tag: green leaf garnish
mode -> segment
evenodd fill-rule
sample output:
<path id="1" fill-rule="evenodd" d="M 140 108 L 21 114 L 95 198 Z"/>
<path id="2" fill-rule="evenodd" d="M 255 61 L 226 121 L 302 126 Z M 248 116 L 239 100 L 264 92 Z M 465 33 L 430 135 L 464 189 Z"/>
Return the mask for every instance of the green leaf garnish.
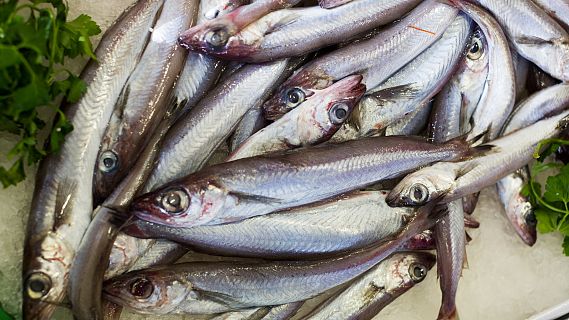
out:
<path id="1" fill-rule="evenodd" d="M 66 134 L 73 130 L 71 125 L 55 101 L 61 96 L 66 103 L 76 103 L 86 91 L 86 86 L 79 76 L 61 68 L 67 59 L 82 56 L 95 58 L 91 41 L 91 37 L 101 32 L 99 26 L 88 16 L 83 14 L 70 21 L 67 20 L 68 9 L 64 0 L 33 0 L 29 2 L 19 2 L 15 0 L 0 1 L 0 130 L 19 136 L 19 141 L 4 155 L 14 162 L 9 168 L 0 166 L 0 182 L 5 187 L 16 184 L 25 178 L 25 166 L 35 164 L 49 153 L 58 151 Z M 40 118 L 38 111 L 39 106 L 53 109 L 56 115 L 54 123 L 50 129 L 48 143 L 44 144 L 38 137 L 40 130 L 45 127 L 46 120 Z M 62 77 L 62 70 L 67 75 Z"/>

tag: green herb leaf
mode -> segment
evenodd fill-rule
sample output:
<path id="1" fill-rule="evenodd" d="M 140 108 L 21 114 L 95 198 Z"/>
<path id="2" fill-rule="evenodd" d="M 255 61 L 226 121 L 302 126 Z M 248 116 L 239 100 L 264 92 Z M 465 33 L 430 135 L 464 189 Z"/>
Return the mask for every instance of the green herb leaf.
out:
<path id="1" fill-rule="evenodd" d="M 542 208 L 537 208 L 534 213 L 538 222 L 537 225 L 537 230 L 541 233 L 549 233 L 555 231 L 557 226 L 557 221 L 558 213 Z"/>
<path id="2" fill-rule="evenodd" d="M 12 320 L 15 318 L 9 314 L 0 306 L 0 320 Z"/>
<path id="3" fill-rule="evenodd" d="M 551 203 L 560 201 L 565 204 L 569 203 L 569 166 L 564 166 L 560 171 L 558 175 L 548 177 L 545 188 L 544 199 Z"/>

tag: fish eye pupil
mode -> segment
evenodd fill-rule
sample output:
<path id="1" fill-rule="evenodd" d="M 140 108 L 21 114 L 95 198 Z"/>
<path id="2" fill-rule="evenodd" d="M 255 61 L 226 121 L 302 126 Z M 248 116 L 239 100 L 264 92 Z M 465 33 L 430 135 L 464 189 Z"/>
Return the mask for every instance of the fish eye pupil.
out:
<path id="1" fill-rule="evenodd" d="M 166 200 L 170 205 L 175 207 L 179 206 L 180 202 L 180 197 L 179 195 L 175 193 L 172 193 L 167 196 Z"/>
<path id="2" fill-rule="evenodd" d="M 214 30 L 207 33 L 206 38 L 207 43 L 214 47 L 214 48 L 218 48 L 222 47 L 227 43 L 229 39 L 229 35 L 225 29 L 217 29 L 219 30 Z"/>
<path id="3" fill-rule="evenodd" d="M 417 188 L 414 188 L 414 198 L 417 199 L 421 199 L 422 197 L 422 191 L 419 187 L 415 187 Z"/>
<path id="4" fill-rule="evenodd" d="M 427 269 L 424 265 L 418 264 L 412 264 L 409 268 L 409 274 L 412 280 L 417 283 L 420 282 L 426 277 L 427 273 Z"/>
<path id="5" fill-rule="evenodd" d="M 132 285 L 130 290 L 132 295 L 138 298 L 148 298 L 153 292 L 154 288 L 151 281 L 148 280 L 143 278 L 144 279 L 139 279 L 135 281 Z"/>
<path id="6" fill-rule="evenodd" d="M 480 49 L 478 42 L 476 42 L 471 46 L 470 51 L 472 53 L 477 53 Z"/>
<path id="7" fill-rule="evenodd" d="M 51 288 L 51 279 L 45 274 L 41 272 L 37 272 L 32 274 L 31 274 L 27 280 L 25 285 L 28 297 L 32 299 L 39 299 L 43 297 L 48 293 Z"/>
<path id="8" fill-rule="evenodd" d="M 293 92 L 289 92 L 287 96 L 289 102 L 296 104 L 297 103 L 300 101 L 300 98 L 297 92 L 295 91 L 291 91 Z"/>
<path id="9" fill-rule="evenodd" d="M 337 110 L 336 108 L 335 114 L 338 119 L 342 119 L 347 115 L 347 111 L 344 109 L 338 108 Z"/>
<path id="10" fill-rule="evenodd" d="M 293 88 L 289 90 L 288 90 L 285 95 L 286 102 L 289 107 L 292 108 L 296 107 L 298 104 L 302 103 L 305 99 L 305 95 L 303 91 L 299 88 Z"/>
<path id="11" fill-rule="evenodd" d="M 42 292 L 45 290 L 45 286 L 43 282 L 39 280 L 32 280 L 31 282 L 30 280 L 29 287 L 30 289 L 35 292 Z"/>
<path id="12" fill-rule="evenodd" d="M 106 168 L 110 168 L 113 167 L 114 163 L 114 160 L 111 158 L 104 158 L 103 163 Z"/>
<path id="13" fill-rule="evenodd" d="M 533 226 L 537 224 L 537 220 L 535 214 L 533 212 L 529 212 L 531 213 L 527 214 L 525 219 L 528 224 L 528 225 Z"/>
<path id="14" fill-rule="evenodd" d="M 118 157 L 113 151 L 109 150 L 106 150 L 101 156 L 99 165 L 99 169 L 104 172 L 110 172 L 116 169 L 118 165 Z"/>
<path id="15" fill-rule="evenodd" d="M 189 207 L 189 197 L 186 192 L 180 189 L 172 189 L 167 191 L 160 196 L 157 200 L 161 202 L 161 207 L 167 212 L 172 215 L 176 215 L 181 213 Z"/>

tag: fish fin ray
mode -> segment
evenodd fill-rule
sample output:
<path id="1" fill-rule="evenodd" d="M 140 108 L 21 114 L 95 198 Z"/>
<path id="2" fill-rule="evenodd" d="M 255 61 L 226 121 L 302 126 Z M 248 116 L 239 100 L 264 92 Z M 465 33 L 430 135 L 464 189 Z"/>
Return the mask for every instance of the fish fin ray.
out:
<path id="1" fill-rule="evenodd" d="M 523 36 L 521 37 L 516 37 L 515 40 L 516 43 L 521 44 L 535 46 L 551 45 L 555 42 L 551 40 L 546 40 L 542 38 L 531 36 Z"/>
<path id="2" fill-rule="evenodd" d="M 282 201 L 283 200 L 277 198 L 269 197 L 258 195 L 250 194 L 239 192 L 229 191 L 230 194 L 235 196 L 241 200 L 248 201 L 256 202 L 275 203 L 281 203 Z"/>

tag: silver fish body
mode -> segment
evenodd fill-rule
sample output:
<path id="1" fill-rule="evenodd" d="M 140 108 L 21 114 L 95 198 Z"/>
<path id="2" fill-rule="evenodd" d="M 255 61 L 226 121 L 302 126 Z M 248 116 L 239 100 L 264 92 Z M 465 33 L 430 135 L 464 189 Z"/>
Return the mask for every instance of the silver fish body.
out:
<path id="1" fill-rule="evenodd" d="M 419 135 L 427 126 L 429 116 L 432 110 L 432 104 L 433 103 L 429 102 L 424 105 L 417 108 L 417 109 L 400 120 L 387 127 L 385 131 L 385 136 L 400 135 Z"/>
<path id="2" fill-rule="evenodd" d="M 250 24 L 238 33 L 234 34 L 226 26 L 222 37 L 224 41 L 219 41 L 213 46 L 207 41 L 208 33 L 203 33 L 196 38 L 195 34 L 183 35 L 180 40 L 182 44 L 193 50 L 202 52 L 222 58 L 256 63 L 296 56 L 300 56 L 326 46 L 338 43 L 374 28 L 391 22 L 399 18 L 409 11 L 421 1 L 414 0 L 380 1 L 376 0 L 362 0 L 349 3 L 337 8 L 327 9 L 316 6 L 305 8 L 295 8 L 278 10 L 270 13 Z"/>
<path id="3" fill-rule="evenodd" d="M 569 111 L 565 111 L 560 114 L 537 122 L 532 125 L 514 132 L 491 142 L 493 147 L 486 155 L 459 162 L 440 162 L 412 173 L 405 177 L 390 193 L 386 199 L 387 203 L 392 206 L 415 206 L 438 200 L 449 202 L 478 191 L 493 184 L 510 173 L 528 164 L 533 158 L 533 153 L 538 143 L 543 140 L 554 137 L 567 127 Z"/>
<path id="4" fill-rule="evenodd" d="M 250 109 L 244 116 L 231 137 L 229 143 L 230 151 L 232 152 L 236 150 L 245 141 L 257 132 L 266 126 L 266 122 L 263 116 L 262 111 L 262 104 L 260 103 Z"/>
<path id="5" fill-rule="evenodd" d="M 332 136 L 348 118 L 357 103 L 366 91 L 365 85 L 361 84 L 362 76 L 354 75 L 345 78 L 322 90 L 317 91 L 311 98 L 278 120 L 253 135 L 248 139 L 236 150 L 229 155 L 228 161 L 306 146 L 314 145 L 324 142 Z"/>
<path id="6" fill-rule="evenodd" d="M 534 2 L 544 10 L 551 16 L 559 23 L 563 26 L 565 30 L 569 30 L 569 2 L 566 0 L 534 0 Z"/>
<path id="7" fill-rule="evenodd" d="M 383 261 L 356 280 L 347 288 L 337 295 L 329 299 L 303 319 L 322 320 L 335 319 L 340 320 L 355 319 L 362 320 L 374 318 L 379 312 L 398 297 L 403 294 L 425 278 L 428 272 L 435 264 L 435 256 L 429 253 L 397 253 Z"/>
<path id="8" fill-rule="evenodd" d="M 128 173 L 136 160 L 133 154 L 138 154 L 144 147 L 152 134 L 170 107 L 172 89 L 184 64 L 186 55 L 183 49 L 176 43 L 177 34 L 195 22 L 198 5 L 198 1 L 188 0 L 166 0 L 159 17 L 152 29 L 152 34 L 138 65 L 130 76 L 116 105 L 102 141 L 97 160 L 94 181 L 96 199 L 104 200 Z"/>
<path id="9" fill-rule="evenodd" d="M 155 16 L 164 1 L 139 1 L 139 2 L 125 12 L 105 34 L 95 53 L 98 58 L 98 62 L 91 61 L 81 76 L 88 84 L 87 91 L 77 104 L 66 107 L 66 115 L 74 127 L 73 131 L 68 134 L 59 152 L 48 157 L 40 166 L 37 177 L 33 200 L 28 222 L 24 252 L 23 273 L 24 319 L 49 319 L 56 305 L 63 300 L 68 281 L 70 267 L 82 237 L 90 222 L 93 205 L 92 190 L 93 173 L 96 156 L 103 134 L 121 90 L 137 63 L 150 33 L 148 31 L 154 21 Z"/>
<path id="10" fill-rule="evenodd" d="M 458 159 L 478 152 L 465 145 L 464 141 L 455 141 L 441 145 L 430 144 L 419 138 L 409 137 L 376 137 L 310 148 L 283 155 L 277 154 L 241 159 L 212 166 L 163 186 L 158 190 L 142 196 L 131 205 L 131 212 L 146 221 L 177 227 L 191 227 L 201 225 L 212 225 L 232 222 L 322 200 L 367 186 L 385 179 L 394 178 L 417 168 L 436 161 Z"/>
<path id="11" fill-rule="evenodd" d="M 510 40 L 520 54 L 537 65 L 543 70 L 549 73 L 554 77 L 565 81 L 569 80 L 569 46 L 568 42 L 569 36 L 567 32 L 552 18 L 547 15 L 534 1 L 524 0 L 477 0 L 476 2 L 480 4 L 492 12 L 503 27 Z"/>
<path id="12" fill-rule="evenodd" d="M 409 210 L 394 210 L 386 205 L 384 200 L 387 193 L 383 191 L 370 191 L 351 194 L 327 201 L 272 214 L 256 217 L 235 223 L 216 226 L 204 226 L 192 228 L 181 228 L 169 227 L 142 221 L 138 221 L 126 228 L 126 232 L 136 237 L 149 238 L 164 238 L 181 243 L 197 251 L 218 255 L 249 257 L 256 257 L 268 259 L 288 259 L 309 258 L 331 255 L 363 248 L 389 239 L 402 230 L 413 212 Z"/>
<path id="13" fill-rule="evenodd" d="M 361 136 L 368 136 L 385 130 L 385 128 L 409 114 L 414 112 L 417 108 L 425 105 L 441 88 L 452 74 L 456 64 L 465 48 L 470 31 L 470 19 L 462 14 L 455 18 L 439 39 L 428 48 L 382 84 L 368 91 L 367 95 L 354 112 L 351 120 L 359 129 Z"/>
<path id="14" fill-rule="evenodd" d="M 458 11 L 454 7 L 435 1 L 428 0 L 423 2 L 409 13 L 406 17 L 370 38 L 341 48 L 314 60 L 306 65 L 281 85 L 271 99 L 265 103 L 264 108 L 266 119 L 276 119 L 297 106 L 312 95 L 314 90 L 320 90 L 330 86 L 333 82 L 353 74 L 360 74 L 364 77 L 363 82 L 368 89 L 374 88 L 386 80 L 397 71 L 416 57 L 442 36 L 447 27 L 455 20 Z M 359 4 L 363 1 L 356 1 L 352 4 Z"/>

